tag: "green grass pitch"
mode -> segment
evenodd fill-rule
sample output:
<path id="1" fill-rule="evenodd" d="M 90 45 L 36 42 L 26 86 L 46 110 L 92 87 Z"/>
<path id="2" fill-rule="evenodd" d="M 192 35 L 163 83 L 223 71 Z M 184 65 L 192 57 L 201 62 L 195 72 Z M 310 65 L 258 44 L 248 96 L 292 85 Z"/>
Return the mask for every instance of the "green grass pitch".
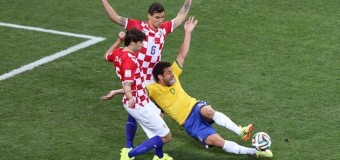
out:
<path id="1" fill-rule="evenodd" d="M 340 159 L 339 135 L 340 109 L 340 2 L 335 0 L 295 0 L 278 1 L 256 0 L 194 0 L 189 16 L 194 16 L 200 21 L 193 35 L 190 52 L 185 65 L 181 80 L 184 87 L 190 95 L 208 102 L 217 110 L 225 113 L 238 124 L 255 123 L 255 132 L 263 131 L 269 133 L 273 141 L 272 148 L 276 160 L 324 159 L 335 160 Z M 0 22 L 36 27 L 72 33 L 104 37 L 106 40 L 0 82 L 0 160 L 22 160 L 53 159 L 78 160 L 82 159 L 97 160 L 117 160 L 121 149 L 124 145 L 126 113 L 121 104 L 121 96 L 107 102 L 100 101 L 100 97 L 111 89 L 120 87 L 111 64 L 104 62 L 102 56 L 106 50 L 115 40 L 117 34 L 122 28 L 110 21 L 99 0 L 90 1 L 40 0 L 0 0 Z M 82 39 L 0 26 L 0 75 L 44 57 L 81 43 Z M 244 159 L 257 159 L 243 155 L 233 155 L 216 148 L 206 149 L 196 141 L 190 138 L 180 126 L 166 116 L 165 119 L 173 133 L 173 140 L 163 148 L 177 160 Z M 146 20 L 147 7 L 154 1 L 116 0 L 109 1 L 121 16 Z M 175 32 L 168 37 L 163 53 L 163 61 L 173 61 L 182 40 L 183 30 L 181 25 Z M 166 7 L 166 20 L 175 17 L 183 1 L 159 0 Z M 240 138 L 227 130 L 215 125 L 221 136 L 242 145 L 250 147 L 250 142 L 243 143 Z M 147 138 L 139 126 L 135 142 L 140 143 Z M 152 159 L 153 152 L 149 152 L 136 158 L 143 160 Z"/>

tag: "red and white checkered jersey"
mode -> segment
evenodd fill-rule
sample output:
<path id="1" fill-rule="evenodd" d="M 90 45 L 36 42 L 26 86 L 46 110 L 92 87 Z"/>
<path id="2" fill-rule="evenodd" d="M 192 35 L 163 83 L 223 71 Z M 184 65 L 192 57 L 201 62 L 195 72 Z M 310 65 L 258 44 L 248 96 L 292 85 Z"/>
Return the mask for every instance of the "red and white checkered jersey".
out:
<path id="1" fill-rule="evenodd" d="M 152 71 L 155 65 L 156 64 L 161 61 L 161 54 L 166 37 L 169 33 L 173 32 L 173 22 L 171 21 L 167 21 L 162 23 L 160 28 L 154 30 L 150 28 L 148 23 L 138 20 L 132 19 L 128 19 L 127 24 L 126 22 L 125 28 L 128 30 L 134 28 L 141 30 L 146 36 L 146 39 L 144 40 L 144 44 L 137 57 L 138 61 L 141 66 L 146 77 L 146 80 L 150 80 L 153 79 L 152 75 Z"/>
<path id="2" fill-rule="evenodd" d="M 133 82 L 131 86 L 131 90 L 134 97 L 136 97 L 136 103 L 142 106 L 150 101 L 147 94 L 144 83 L 143 83 L 145 78 L 140 66 L 134 54 L 127 51 L 123 51 L 123 48 L 118 48 L 114 50 L 111 53 L 106 56 L 106 60 L 114 63 L 115 68 L 117 76 L 119 77 L 122 83 L 129 81 Z M 128 100 L 126 96 L 124 94 L 123 100 L 122 100 L 124 105 L 127 105 Z M 132 106 L 133 109 L 136 106 Z"/>

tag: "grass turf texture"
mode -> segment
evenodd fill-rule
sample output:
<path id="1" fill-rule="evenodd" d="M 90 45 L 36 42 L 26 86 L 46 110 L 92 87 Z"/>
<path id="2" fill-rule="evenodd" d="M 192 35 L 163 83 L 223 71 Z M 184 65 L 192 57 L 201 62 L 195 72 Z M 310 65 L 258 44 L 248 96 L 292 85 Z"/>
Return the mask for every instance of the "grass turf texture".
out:
<path id="1" fill-rule="evenodd" d="M 194 31 L 190 51 L 181 80 L 184 87 L 191 96 L 208 101 L 215 109 L 227 114 L 238 124 L 256 123 L 254 132 L 263 131 L 269 133 L 273 141 L 272 148 L 275 159 L 340 159 L 339 138 L 340 90 L 339 78 L 340 60 L 340 10 L 340 4 L 336 1 L 295 1 L 289 0 L 282 2 L 251 0 L 242 1 L 194 0 L 189 14 L 199 19 L 198 28 Z M 120 96 L 109 102 L 103 102 L 98 99 L 110 89 L 120 87 L 111 65 L 102 60 L 102 55 L 115 39 L 118 32 L 122 28 L 110 21 L 99 1 L 76 1 L 46 0 L 16 1 L 0 1 L 1 22 L 18 24 L 76 33 L 105 37 L 107 40 L 32 70 L 0 82 L 0 147 L 1 159 L 119 159 L 119 151 L 124 145 L 126 113 L 121 105 Z M 83 39 L 53 35 L 43 33 L 0 27 L 1 49 L 0 56 L 1 60 L 0 67 L 1 74 L 25 64 L 82 42 Z M 164 117 L 173 133 L 173 140 L 163 148 L 176 159 L 184 160 L 227 159 L 254 159 L 243 155 L 233 155 L 216 148 L 206 149 L 186 134 L 184 130 L 168 117 Z M 148 5 L 153 2 L 149 0 L 138 2 L 131 0 L 111 2 L 119 14 L 126 17 L 145 19 Z M 163 61 L 173 61 L 182 40 L 183 30 L 181 25 L 167 40 L 163 53 Z M 166 19 L 175 17 L 183 2 L 160 0 L 166 9 Z M 250 142 L 243 143 L 240 138 L 220 127 L 216 127 L 221 136 L 245 146 L 251 146 Z M 146 137 L 139 126 L 135 144 L 141 143 Z M 151 159 L 154 152 L 148 152 L 137 159 Z"/>

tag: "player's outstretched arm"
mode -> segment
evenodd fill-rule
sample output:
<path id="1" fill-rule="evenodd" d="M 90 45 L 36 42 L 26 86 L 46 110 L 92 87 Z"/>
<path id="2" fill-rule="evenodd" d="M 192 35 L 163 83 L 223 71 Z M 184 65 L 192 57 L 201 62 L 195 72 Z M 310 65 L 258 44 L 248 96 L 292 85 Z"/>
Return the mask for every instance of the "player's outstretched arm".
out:
<path id="1" fill-rule="evenodd" d="M 189 19 L 186 23 L 185 21 L 184 30 L 185 31 L 183 41 L 178 53 L 176 60 L 181 68 L 182 66 L 183 68 L 184 62 L 188 54 L 190 46 L 191 38 L 191 34 L 194 29 L 196 26 L 198 22 L 194 17 L 189 17 Z"/>
<path id="2" fill-rule="evenodd" d="M 105 10 L 109 16 L 112 21 L 122 26 L 124 26 L 126 24 L 127 18 L 119 16 L 117 13 L 112 7 L 109 3 L 108 0 L 101 0 L 101 2 Z"/>
<path id="3" fill-rule="evenodd" d="M 174 28 L 176 28 L 180 25 L 185 21 L 186 17 L 189 12 L 192 1 L 193 0 L 185 0 L 184 4 L 183 5 L 175 18 L 173 19 L 174 23 Z"/>
<path id="4" fill-rule="evenodd" d="M 121 31 L 118 35 L 118 39 L 116 41 L 105 53 L 103 57 L 104 60 L 108 61 L 106 57 L 110 54 L 111 54 L 113 50 L 119 47 L 124 40 L 125 36 L 125 32 L 123 32 Z"/>
<path id="5" fill-rule="evenodd" d="M 101 100 L 107 100 L 112 99 L 115 95 L 120 94 L 124 94 L 124 90 L 122 89 L 118 89 L 116 90 L 112 90 L 107 94 L 101 97 Z"/>

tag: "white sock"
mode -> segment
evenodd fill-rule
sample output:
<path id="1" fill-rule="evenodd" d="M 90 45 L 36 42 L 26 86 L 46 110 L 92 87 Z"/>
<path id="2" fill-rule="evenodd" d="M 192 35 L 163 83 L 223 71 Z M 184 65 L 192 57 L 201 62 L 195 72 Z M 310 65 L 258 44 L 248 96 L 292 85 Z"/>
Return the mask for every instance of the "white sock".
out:
<path id="1" fill-rule="evenodd" d="M 215 122 L 215 123 L 228 129 L 232 131 L 238 135 L 240 135 L 240 127 L 234 123 L 231 119 L 224 114 L 220 112 L 216 111 L 215 112 L 215 113 L 213 117 L 213 119 Z"/>
<path id="2" fill-rule="evenodd" d="M 230 153 L 239 154 L 250 154 L 252 155 L 256 153 L 258 151 L 254 148 L 252 148 L 241 146 L 236 143 L 232 141 L 228 141 L 226 139 L 223 147 L 223 150 Z"/>

